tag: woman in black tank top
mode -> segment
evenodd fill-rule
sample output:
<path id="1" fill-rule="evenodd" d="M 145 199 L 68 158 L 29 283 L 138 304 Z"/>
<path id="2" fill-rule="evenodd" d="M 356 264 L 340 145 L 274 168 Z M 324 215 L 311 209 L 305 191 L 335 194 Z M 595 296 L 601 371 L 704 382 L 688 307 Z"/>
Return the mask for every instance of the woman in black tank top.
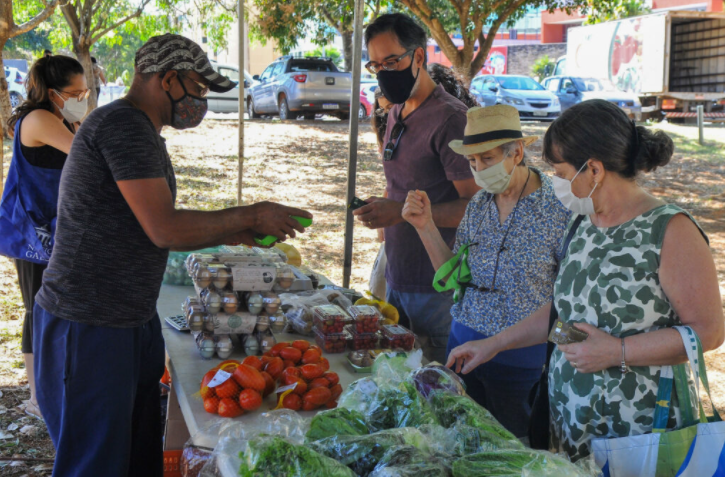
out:
<path id="1" fill-rule="evenodd" d="M 19 129 L 21 149 L 20 154 L 14 154 L 13 160 L 26 160 L 31 166 L 50 169 L 62 169 L 69 153 L 75 132 L 79 126 L 85 102 L 89 93 L 82 66 L 75 59 L 60 55 L 43 57 L 33 64 L 26 80 L 27 99 L 15 110 L 8 121 L 8 131 L 14 133 L 17 122 L 21 122 Z M 14 260 L 18 275 L 18 280 L 26 311 L 22 331 L 21 349 L 24 356 L 30 391 L 30 399 L 25 402 L 25 413 L 42 418 L 37 402 L 33 365 L 32 332 L 33 328 L 32 312 L 34 304 L 34 298 L 42 283 L 42 275 L 47 266 L 23 260 Z"/>

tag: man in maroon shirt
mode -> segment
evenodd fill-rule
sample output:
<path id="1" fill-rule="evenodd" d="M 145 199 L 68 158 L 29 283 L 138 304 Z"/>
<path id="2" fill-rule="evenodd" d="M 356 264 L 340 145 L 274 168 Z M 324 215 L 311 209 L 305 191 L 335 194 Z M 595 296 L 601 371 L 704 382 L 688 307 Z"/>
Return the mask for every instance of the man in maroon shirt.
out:
<path id="1" fill-rule="evenodd" d="M 431 285 L 435 272 L 425 249 L 414 228 L 404 221 L 401 214 L 409 190 L 425 190 L 433 205 L 433 218 L 448 246 L 453 246 L 456 232 L 469 200 L 479 189 L 475 183 L 467 160 L 450 149 L 448 144 L 451 140 L 463 138 L 467 107 L 460 101 L 447 93 L 431 79 L 426 69 L 426 54 L 427 38 L 424 30 L 409 17 L 402 14 L 387 14 L 379 17 L 366 28 L 365 39 L 371 61 L 365 66 L 377 76 L 382 93 L 395 105 L 389 113 L 383 157 L 387 185 L 384 198 L 374 197 L 368 199 L 369 204 L 353 212 L 365 226 L 372 229 L 384 228 L 387 259 L 386 277 L 388 289 L 387 300 L 399 310 L 403 324 L 410 326 L 421 341 L 426 358 L 445 363 L 445 352 L 451 322 L 450 309 L 453 303 L 451 294 L 437 294 Z"/>

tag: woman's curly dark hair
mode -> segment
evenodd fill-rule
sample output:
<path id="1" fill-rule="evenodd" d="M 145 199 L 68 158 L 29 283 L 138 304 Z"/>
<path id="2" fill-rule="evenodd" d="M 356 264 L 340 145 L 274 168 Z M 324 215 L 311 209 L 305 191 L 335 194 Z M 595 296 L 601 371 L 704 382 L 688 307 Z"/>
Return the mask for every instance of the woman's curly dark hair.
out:
<path id="1" fill-rule="evenodd" d="M 456 73 L 450 68 L 437 63 L 432 63 L 427 66 L 427 71 L 435 83 L 442 85 L 445 91 L 449 94 L 455 97 L 465 104 L 469 108 L 479 106 L 477 101 Z M 371 114 L 371 124 L 376 134 L 379 146 L 382 147 L 387 126 L 387 112 L 378 113 L 380 106 L 377 99 L 383 95 L 379 86 L 375 91 L 375 101 L 373 107 L 373 114 Z"/>

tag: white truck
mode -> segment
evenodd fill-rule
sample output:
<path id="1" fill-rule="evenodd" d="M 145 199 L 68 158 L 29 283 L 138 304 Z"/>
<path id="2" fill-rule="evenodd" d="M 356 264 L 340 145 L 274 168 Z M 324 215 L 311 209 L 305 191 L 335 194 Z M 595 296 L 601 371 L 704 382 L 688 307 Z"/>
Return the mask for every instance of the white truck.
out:
<path id="1" fill-rule="evenodd" d="M 650 113 L 651 117 L 661 118 L 664 112 L 693 113 L 697 104 L 704 104 L 706 112 L 721 110 L 725 99 L 725 12 L 669 11 L 568 29 L 567 54 L 557 64 L 557 71 L 564 69 L 567 75 L 589 77 L 611 81 L 618 90 L 639 94 L 643 113 Z"/>

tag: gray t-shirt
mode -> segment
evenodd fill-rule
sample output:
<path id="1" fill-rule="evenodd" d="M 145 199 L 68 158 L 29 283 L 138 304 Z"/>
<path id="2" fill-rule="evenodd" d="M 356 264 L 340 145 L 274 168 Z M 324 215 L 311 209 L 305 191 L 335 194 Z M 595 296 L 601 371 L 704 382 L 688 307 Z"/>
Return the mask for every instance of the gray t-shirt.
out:
<path id="1" fill-rule="evenodd" d="M 175 202 L 176 192 L 175 174 L 163 140 L 147 115 L 124 100 L 118 100 L 91 113 L 77 132 L 61 177 L 57 226 L 54 249 L 36 301 L 42 308 L 60 318 L 92 325 L 126 328 L 143 325 L 155 316 L 156 305 L 169 250 L 158 248 L 147 236 L 117 186 L 117 181 L 157 178 L 166 178 Z"/>

